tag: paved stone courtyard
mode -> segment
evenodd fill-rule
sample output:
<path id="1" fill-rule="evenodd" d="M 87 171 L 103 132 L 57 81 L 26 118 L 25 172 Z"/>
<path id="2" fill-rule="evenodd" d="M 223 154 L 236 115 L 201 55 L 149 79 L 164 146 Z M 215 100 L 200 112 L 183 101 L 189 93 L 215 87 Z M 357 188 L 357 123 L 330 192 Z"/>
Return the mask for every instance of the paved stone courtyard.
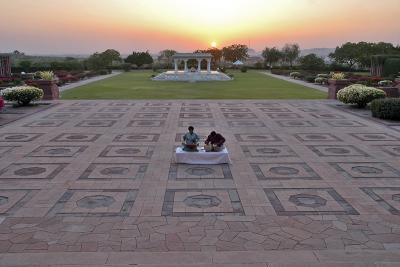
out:
<path id="1" fill-rule="evenodd" d="M 400 266 L 400 132 L 394 128 L 333 108 L 334 102 L 322 101 L 170 101 L 62 101 L 53 107 L 3 126 L 0 130 L 0 266 L 201 266 L 206 267 L 227 266 Z M 203 140 L 213 129 L 225 135 L 232 165 L 184 165 L 174 163 L 173 152 L 190 124 Z"/>

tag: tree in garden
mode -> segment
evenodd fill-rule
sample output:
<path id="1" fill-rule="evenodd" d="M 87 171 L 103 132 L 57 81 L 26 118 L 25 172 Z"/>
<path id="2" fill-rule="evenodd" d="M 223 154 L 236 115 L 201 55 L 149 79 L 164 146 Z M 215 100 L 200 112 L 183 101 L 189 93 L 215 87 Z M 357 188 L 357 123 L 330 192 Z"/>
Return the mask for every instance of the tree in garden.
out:
<path id="1" fill-rule="evenodd" d="M 212 55 L 211 64 L 215 66 L 216 66 L 220 63 L 222 56 L 222 50 L 221 50 L 217 48 L 209 48 L 205 50 L 197 50 L 193 52 L 196 53 L 207 53 Z M 204 61 L 203 64 L 206 64 Z M 206 65 L 203 66 L 206 67 Z"/>
<path id="2" fill-rule="evenodd" d="M 245 45 L 239 44 L 235 44 L 223 48 L 222 50 L 222 54 L 225 60 L 227 61 L 234 62 L 238 60 L 243 60 L 247 58 L 248 56 L 248 47 Z"/>
<path id="3" fill-rule="evenodd" d="M 336 47 L 335 51 L 328 56 L 333 59 L 338 63 L 348 65 L 348 66 L 351 70 L 358 61 L 359 61 L 361 52 L 359 50 L 359 45 L 358 47 L 356 43 L 347 42 L 340 47 Z"/>
<path id="4" fill-rule="evenodd" d="M 271 67 L 281 59 L 282 55 L 278 48 L 275 47 L 271 48 L 266 47 L 262 52 L 262 57 L 264 58 L 266 63 Z"/>
<path id="5" fill-rule="evenodd" d="M 293 65 L 293 64 L 299 56 L 300 52 L 300 48 L 298 44 L 294 43 L 295 44 L 285 44 L 285 45 L 282 49 L 282 56 L 287 63 L 289 63 L 289 64 L 292 69 Z"/>
<path id="6" fill-rule="evenodd" d="M 177 53 L 175 50 L 170 49 L 166 49 L 161 51 L 160 50 L 160 55 L 158 56 L 158 60 L 160 60 L 164 58 L 168 59 L 167 60 L 168 65 L 171 65 L 172 63 L 172 59 L 173 55 Z"/>
<path id="7" fill-rule="evenodd" d="M 88 69 L 95 70 L 99 70 L 104 69 L 108 66 L 108 62 L 106 58 L 100 53 L 96 52 L 88 58 L 85 62 L 86 65 Z"/>
<path id="8" fill-rule="evenodd" d="M 145 64 L 151 64 L 153 63 L 153 59 L 149 52 L 148 51 L 144 52 L 135 52 L 135 51 L 125 59 L 125 62 L 137 65 L 139 67 Z"/>
<path id="9" fill-rule="evenodd" d="M 300 57 L 299 61 L 301 65 L 302 69 L 309 70 L 322 70 L 326 67 L 325 64 L 324 60 L 316 55 L 316 54 L 313 53 L 302 57 Z"/>
<path id="10" fill-rule="evenodd" d="M 24 60 L 19 62 L 19 67 L 21 67 L 23 71 L 28 72 L 30 71 L 32 64 L 32 62 L 28 60 Z"/>
<path id="11" fill-rule="evenodd" d="M 121 56 L 119 52 L 113 49 L 107 49 L 107 50 L 101 53 L 101 55 L 104 59 L 105 62 L 110 66 L 112 65 L 113 61 L 121 61 Z"/>

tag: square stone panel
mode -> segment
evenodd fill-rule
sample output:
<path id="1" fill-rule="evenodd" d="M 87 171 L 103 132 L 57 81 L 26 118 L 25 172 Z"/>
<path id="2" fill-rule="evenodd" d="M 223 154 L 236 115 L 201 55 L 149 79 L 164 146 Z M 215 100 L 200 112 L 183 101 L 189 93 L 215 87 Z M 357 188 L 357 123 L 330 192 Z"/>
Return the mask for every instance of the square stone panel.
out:
<path id="1" fill-rule="evenodd" d="M 131 106 L 135 106 L 135 103 L 131 102 L 108 102 L 108 106 L 118 107 Z"/>
<path id="2" fill-rule="evenodd" d="M 360 189 L 369 196 L 381 206 L 389 212 L 394 215 L 400 215 L 400 188 L 398 187 L 365 187 Z"/>
<path id="3" fill-rule="evenodd" d="M 154 146 L 145 146 L 125 145 L 109 145 L 100 153 L 99 157 L 127 157 L 137 159 L 150 159 L 153 154 L 154 150 Z"/>
<path id="4" fill-rule="evenodd" d="M 145 112 L 168 112 L 170 111 L 170 107 L 142 107 L 140 110 L 140 111 Z"/>
<path id="5" fill-rule="evenodd" d="M 251 127 L 265 127 L 266 125 L 261 121 L 227 121 L 229 127 L 242 127 L 246 128 Z"/>
<path id="6" fill-rule="evenodd" d="M 151 119 L 157 119 L 166 118 L 168 117 L 168 113 L 136 113 L 134 116 L 134 118 Z"/>
<path id="7" fill-rule="evenodd" d="M 206 103 L 182 103 L 182 106 L 187 107 L 207 107 L 210 106 Z"/>
<path id="8" fill-rule="evenodd" d="M 55 111 L 57 112 L 87 112 L 91 110 L 91 108 L 89 107 L 63 107 L 65 108 L 61 108 L 57 110 Z"/>
<path id="9" fill-rule="evenodd" d="M 298 120 L 281 120 L 276 122 L 282 127 L 297 127 L 301 128 L 306 127 L 316 127 L 316 125 L 310 121 Z"/>
<path id="10" fill-rule="evenodd" d="M 185 112 L 191 113 L 202 112 L 209 112 L 211 111 L 210 108 L 206 107 L 198 106 L 191 107 L 190 105 L 190 107 L 184 106 L 183 108 L 182 106 L 180 112 L 186 113 Z"/>
<path id="11" fill-rule="evenodd" d="M 241 146 L 243 151 L 247 157 L 266 157 L 270 158 L 291 157 L 298 157 L 298 156 L 289 146 L 283 145 L 256 145 L 252 146 Z"/>
<path id="12" fill-rule="evenodd" d="M 17 210 L 23 206 L 32 198 L 34 194 L 38 192 L 38 190 L 30 190 L 8 189 L 1 189 L 0 192 L 0 214 L 3 216 L 10 216 L 14 214 Z"/>
<path id="13" fill-rule="evenodd" d="M 136 133 L 138 134 L 123 134 L 119 135 L 114 138 L 113 142 L 156 142 L 159 140 L 160 134 L 140 133 Z"/>
<path id="14" fill-rule="evenodd" d="M 346 117 L 342 115 L 338 114 L 328 113 L 311 113 L 310 115 L 316 118 L 321 119 L 345 119 Z"/>
<path id="15" fill-rule="evenodd" d="M 256 114 L 252 113 L 223 113 L 224 117 L 228 119 L 255 119 L 257 118 Z"/>
<path id="16" fill-rule="evenodd" d="M 400 138 L 399 138 L 395 136 L 384 133 L 352 133 L 350 135 L 362 141 L 400 141 Z"/>
<path id="17" fill-rule="evenodd" d="M 332 166 L 345 177 L 358 179 L 361 178 L 400 178 L 400 171 L 393 168 L 386 163 L 378 162 L 340 162 L 336 163 L 330 163 L 331 167 Z"/>
<path id="18" fill-rule="evenodd" d="M 381 145 L 379 146 L 373 146 L 376 147 L 378 149 L 380 149 L 386 153 L 391 156 L 400 157 L 400 145 Z"/>
<path id="19" fill-rule="evenodd" d="M 126 190 L 122 189 L 118 190 L 99 190 L 67 190 L 64 194 L 58 201 L 53 208 L 49 211 L 48 216 L 80 216 L 78 217 L 87 216 L 101 217 L 108 216 L 128 216 L 134 204 L 138 191 L 139 190 Z"/>
<path id="20" fill-rule="evenodd" d="M 52 179 L 62 171 L 68 164 L 62 163 L 44 163 L 46 164 L 38 163 L 14 163 L 0 171 L 0 179 L 19 179 L 17 180 L 24 179 Z"/>
<path id="21" fill-rule="evenodd" d="M 180 113 L 179 116 L 182 119 L 208 119 L 213 118 L 213 117 L 212 113 Z"/>
<path id="22" fill-rule="evenodd" d="M 22 126 L 24 127 L 58 127 L 67 122 L 63 120 L 37 120 L 39 121 L 33 121 Z"/>
<path id="23" fill-rule="evenodd" d="M 91 107 L 89 106 L 96 106 L 99 104 L 96 102 L 76 102 L 78 103 L 74 103 L 70 106 L 83 106 L 83 107 L 87 106 Z"/>
<path id="24" fill-rule="evenodd" d="M 342 141 L 341 139 L 331 134 L 327 133 L 303 133 L 299 134 L 296 134 L 294 135 L 299 141 L 304 142 L 314 142 L 318 141 L 325 142 Z"/>
<path id="25" fill-rule="evenodd" d="M 88 180 L 97 179 L 104 180 L 127 179 L 131 179 L 129 180 L 138 179 L 142 179 L 147 169 L 148 164 L 142 163 L 136 163 L 138 164 L 133 163 L 125 164 L 127 163 L 116 164 L 118 163 L 113 164 L 105 163 L 92 163 L 82 174 L 78 179 L 90 179 Z"/>
<path id="26" fill-rule="evenodd" d="M 252 111 L 248 108 L 236 107 L 232 107 L 230 108 L 220 108 L 221 112 L 250 112 Z"/>
<path id="27" fill-rule="evenodd" d="M 237 141 L 242 142 L 280 142 L 282 141 L 277 135 L 273 134 L 260 134 L 256 133 L 258 134 L 235 134 Z"/>
<path id="28" fill-rule="evenodd" d="M 65 133 L 58 135 L 58 136 L 51 140 L 51 142 L 93 142 L 97 140 L 101 135 L 99 134 L 95 134 L 77 133 Z"/>
<path id="29" fill-rule="evenodd" d="M 7 154 L 13 150 L 15 148 L 19 146 L 0 146 L 0 158 L 3 157 L 7 156 Z"/>
<path id="30" fill-rule="evenodd" d="M 111 107 L 105 107 L 98 110 L 100 112 L 110 112 L 114 113 L 127 112 L 130 110 L 130 107 L 121 106 L 123 107 L 117 106 L 113 106 Z"/>
<path id="31" fill-rule="evenodd" d="M 369 155 L 360 149 L 354 146 L 350 145 L 308 145 L 307 147 L 320 157 L 369 157 Z"/>
<path id="32" fill-rule="evenodd" d="M 359 215 L 359 213 L 338 193 L 332 188 L 269 188 L 264 190 L 265 194 L 272 205 L 277 215 L 282 216 L 315 215 Z"/>
<path id="33" fill-rule="evenodd" d="M 224 107 L 239 107 L 243 106 L 243 103 L 238 102 L 234 102 L 228 103 L 229 102 L 225 102 L 223 103 L 218 103 L 219 106 Z"/>
<path id="34" fill-rule="evenodd" d="M 288 119 L 303 118 L 302 116 L 296 113 L 265 113 L 269 118 L 274 119 Z"/>
<path id="35" fill-rule="evenodd" d="M 196 128 L 197 127 L 214 127 L 216 126 L 214 121 L 194 121 L 190 120 L 192 121 L 179 121 L 178 126 L 181 127 L 187 127 L 192 126 Z"/>
<path id="36" fill-rule="evenodd" d="M 232 179 L 232 175 L 228 164 L 214 165 L 205 165 L 171 164 L 169 172 L 169 180 L 186 180 L 207 179 Z"/>
<path id="37" fill-rule="evenodd" d="M 75 127 L 110 127 L 114 125 L 117 121 L 115 120 L 84 120 L 75 125 Z"/>
<path id="38" fill-rule="evenodd" d="M 41 146 L 37 148 L 27 155 L 26 157 L 52 157 L 50 158 L 57 157 L 75 157 L 86 150 L 88 146 L 74 146 L 70 145 L 60 146 L 55 145 L 51 146 Z"/>
<path id="39" fill-rule="evenodd" d="M 131 120 L 126 127 L 161 127 L 165 125 L 165 120 Z"/>
<path id="40" fill-rule="evenodd" d="M 0 136 L 0 142 L 29 142 L 34 140 L 43 135 L 45 134 L 41 133 L 1 133 Z"/>
<path id="41" fill-rule="evenodd" d="M 309 113 L 330 113 L 326 110 L 323 110 L 318 108 L 298 108 L 298 110 Z"/>
<path id="42" fill-rule="evenodd" d="M 80 113 L 52 113 L 48 115 L 47 115 L 41 118 L 46 119 L 57 119 L 61 120 L 66 119 L 71 119 L 76 118 L 82 114 Z"/>
<path id="43" fill-rule="evenodd" d="M 260 107 L 281 107 L 282 105 L 282 104 L 274 102 L 269 102 L 271 103 L 253 103 L 253 105 Z"/>
<path id="44" fill-rule="evenodd" d="M 310 167 L 305 163 L 269 163 L 265 164 L 251 164 L 252 168 L 256 175 L 259 180 L 289 180 L 293 179 L 308 180 L 321 180 L 321 177 Z"/>
<path id="45" fill-rule="evenodd" d="M 170 102 L 149 102 L 144 105 L 146 106 L 157 107 L 172 106 L 172 103 Z"/>
<path id="46" fill-rule="evenodd" d="M 281 112 L 289 113 L 293 112 L 289 109 L 284 107 L 265 107 L 263 108 L 258 108 L 262 111 L 264 112 L 268 112 L 272 113 L 271 112 L 275 113 L 276 111 L 276 113 Z"/>
<path id="47" fill-rule="evenodd" d="M 323 121 L 330 126 L 335 127 L 366 127 L 366 125 L 361 123 L 357 121 L 347 120 L 334 120 L 330 121 Z"/>
<path id="48" fill-rule="evenodd" d="M 123 114 L 125 113 L 93 113 L 87 118 L 90 119 L 118 119 L 125 115 Z"/>
<path id="49" fill-rule="evenodd" d="M 162 210 L 162 216 L 200 216 L 237 215 L 245 215 L 238 193 L 235 189 L 178 189 L 174 190 L 167 190 L 165 194 Z"/>

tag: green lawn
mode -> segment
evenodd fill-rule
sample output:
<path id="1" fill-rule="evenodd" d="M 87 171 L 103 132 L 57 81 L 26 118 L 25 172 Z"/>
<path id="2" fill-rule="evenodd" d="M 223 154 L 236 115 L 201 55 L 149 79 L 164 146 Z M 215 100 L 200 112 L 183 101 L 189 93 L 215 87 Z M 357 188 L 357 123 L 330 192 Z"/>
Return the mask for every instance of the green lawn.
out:
<path id="1" fill-rule="evenodd" d="M 255 71 L 250 71 L 246 73 L 234 72 L 234 80 L 222 82 L 199 82 L 195 83 L 181 82 L 163 82 L 150 80 L 151 71 L 135 71 L 124 73 L 114 77 L 62 92 L 62 99 L 319 99 L 326 98 L 327 94 L 320 91 L 299 85 L 273 78 Z"/>

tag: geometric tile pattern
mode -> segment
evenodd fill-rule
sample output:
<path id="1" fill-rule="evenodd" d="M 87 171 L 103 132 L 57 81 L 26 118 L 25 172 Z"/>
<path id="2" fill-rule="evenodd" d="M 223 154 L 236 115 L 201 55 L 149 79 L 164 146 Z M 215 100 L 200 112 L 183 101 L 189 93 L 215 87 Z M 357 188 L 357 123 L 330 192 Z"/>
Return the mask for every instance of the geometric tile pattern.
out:
<path id="1" fill-rule="evenodd" d="M 101 135 L 99 134 L 91 134 L 69 133 L 63 133 L 52 139 L 51 142 L 93 142 L 97 140 Z"/>
<path id="2" fill-rule="evenodd" d="M 90 180 L 95 179 L 104 180 L 127 179 L 143 179 L 144 175 L 147 170 L 147 164 L 139 163 L 141 164 L 129 163 L 92 163 L 82 174 L 78 179 L 86 179 Z"/>
<path id="3" fill-rule="evenodd" d="M 365 187 L 360 189 L 364 192 L 380 205 L 381 207 L 385 209 L 389 212 L 394 215 L 400 215 L 400 187 Z"/>
<path id="4" fill-rule="evenodd" d="M 282 127 L 296 127 L 300 128 L 307 127 L 317 127 L 315 124 L 310 121 L 298 120 L 280 120 L 276 122 Z"/>
<path id="5" fill-rule="evenodd" d="M 360 215 L 345 199 L 332 188 L 270 188 L 266 189 L 263 189 L 268 199 L 271 203 L 277 215 L 282 216 L 314 215 Z"/>
<path id="6" fill-rule="evenodd" d="M 357 121 L 345 120 L 333 120 L 331 121 L 325 121 L 325 123 L 332 127 L 347 127 L 345 128 L 352 127 L 365 127 L 366 125 Z"/>
<path id="7" fill-rule="evenodd" d="M 126 157 L 138 159 L 150 159 L 153 154 L 154 148 L 154 146 L 145 146 L 123 145 L 109 145 L 100 153 L 99 157 L 107 157 L 105 158 L 114 157 Z"/>
<path id="8" fill-rule="evenodd" d="M 23 127 L 58 127 L 67 122 L 63 120 L 37 120 L 23 125 Z"/>
<path id="9" fill-rule="evenodd" d="M 381 150 L 388 154 L 388 155 L 398 157 L 400 156 L 400 145 L 381 145 L 379 146 L 375 146 L 376 148 Z"/>
<path id="10" fill-rule="evenodd" d="M 197 216 L 214 215 L 212 216 L 221 215 L 245 215 L 238 193 L 235 189 L 177 189 L 173 190 L 167 190 L 165 194 L 162 210 L 162 216 Z"/>
<path id="11" fill-rule="evenodd" d="M 345 156 L 360 157 L 369 157 L 369 155 L 354 146 L 350 145 L 308 145 L 307 147 L 315 153 L 320 157 L 341 157 Z"/>
<path id="12" fill-rule="evenodd" d="M 54 163 L 14 163 L 5 168 L 0 171 L 0 179 L 13 179 L 17 180 L 24 179 L 52 179 L 64 169 L 68 164 Z"/>
<path id="13" fill-rule="evenodd" d="M 38 192 L 38 190 L 31 190 L 9 189 L 0 189 L 0 215 L 5 216 L 9 216 L 13 215 L 16 211 L 31 199 L 34 194 Z"/>
<path id="14" fill-rule="evenodd" d="M 319 141 L 323 142 L 334 141 L 342 141 L 342 140 L 335 136 L 331 134 L 327 133 L 302 133 L 300 134 L 295 134 L 294 136 L 300 141 L 304 142 Z"/>
<path id="15" fill-rule="evenodd" d="M 113 142 L 156 142 L 159 140 L 160 134 L 142 133 L 138 134 L 123 134 L 119 135 L 114 138 Z"/>
<path id="16" fill-rule="evenodd" d="M 84 120 L 86 121 L 81 121 L 81 122 L 75 125 L 75 127 L 110 127 L 114 125 L 117 121 L 113 120 Z"/>
<path id="17" fill-rule="evenodd" d="M 4 133 L 0 133 L 0 142 L 29 142 L 34 140 L 39 137 L 43 135 L 43 133 Z"/>
<path id="18" fill-rule="evenodd" d="M 363 141 L 399 141 L 400 139 L 395 136 L 384 133 L 353 133 L 349 135 L 351 135 L 356 138 Z"/>
<path id="19" fill-rule="evenodd" d="M 316 172 L 305 163 L 267 163 L 263 164 L 251 164 L 252 168 L 256 175 L 259 180 L 288 180 L 292 179 L 309 180 L 320 180 L 321 178 Z"/>
<path id="20" fill-rule="evenodd" d="M 183 164 L 171 164 L 169 171 L 169 176 L 168 176 L 170 180 L 186 180 L 209 179 L 232 179 L 232 175 L 228 164 L 216 165 L 197 165 L 189 164 L 191 165 Z"/>
<path id="21" fill-rule="evenodd" d="M 269 134 L 235 134 L 237 141 L 242 142 L 280 142 L 282 141 L 277 135 Z"/>
<path id="22" fill-rule="evenodd" d="M 165 125 L 165 121 L 163 120 L 131 120 L 127 126 L 128 127 L 161 127 Z"/>
<path id="23" fill-rule="evenodd" d="M 8 155 L 6 154 L 12 150 L 18 146 L 0 146 L 0 158 Z"/>
<path id="24" fill-rule="evenodd" d="M 330 163 L 335 169 L 345 177 L 349 178 L 353 178 L 357 179 L 362 178 L 400 178 L 400 171 L 393 168 L 386 163 L 378 162 L 338 162 L 336 163 Z"/>
<path id="25" fill-rule="evenodd" d="M 268 157 L 272 158 L 285 157 L 298 157 L 296 153 L 288 146 L 282 145 L 261 145 L 257 146 L 241 146 L 243 151 L 247 157 Z"/>
<path id="26" fill-rule="evenodd" d="M 88 146 L 73 146 L 69 145 L 61 146 L 53 145 L 51 146 L 41 146 L 37 148 L 27 155 L 25 156 L 28 157 L 74 157 L 83 152 L 87 149 Z"/>

